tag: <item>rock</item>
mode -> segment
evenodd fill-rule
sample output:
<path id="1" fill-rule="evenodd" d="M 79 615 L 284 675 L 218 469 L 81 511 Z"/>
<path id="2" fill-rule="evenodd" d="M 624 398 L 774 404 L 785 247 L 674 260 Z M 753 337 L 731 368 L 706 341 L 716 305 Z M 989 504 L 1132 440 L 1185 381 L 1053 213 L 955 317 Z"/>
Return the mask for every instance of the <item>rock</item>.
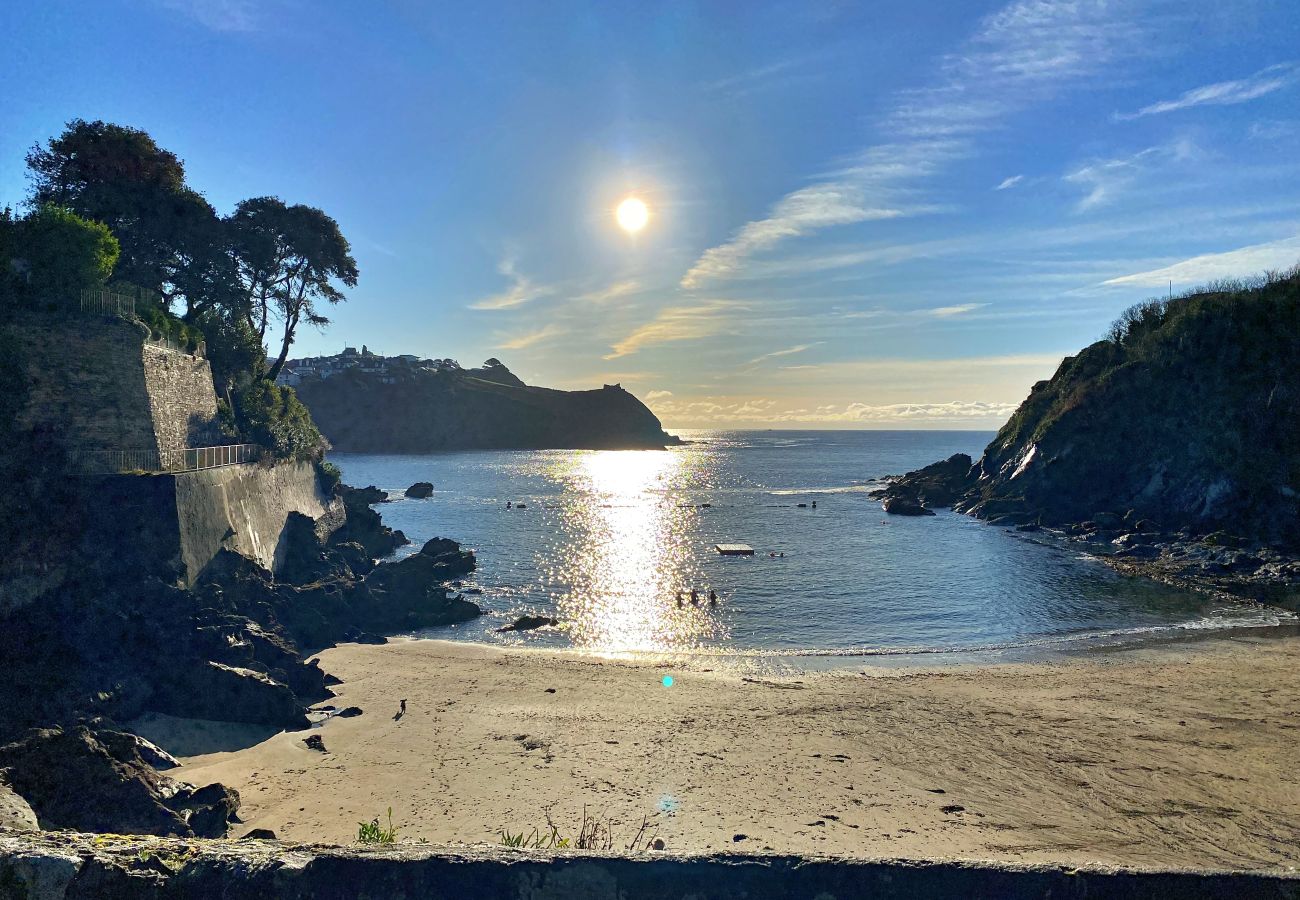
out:
<path id="1" fill-rule="evenodd" d="M 316 524 L 312 518 L 296 511 L 289 511 L 276 548 L 276 556 L 279 561 L 278 579 L 297 584 L 307 584 L 338 572 L 317 535 Z"/>
<path id="2" fill-rule="evenodd" d="M 366 632 L 356 628 L 347 628 L 341 637 L 341 642 L 375 645 L 382 645 L 388 642 L 386 637 Z"/>
<path id="3" fill-rule="evenodd" d="M 1114 545 L 1122 549 L 1154 544 L 1158 542 L 1162 539 L 1162 535 L 1155 533 L 1131 533 L 1120 536 L 1112 541 Z"/>
<path id="4" fill-rule="evenodd" d="M 355 706 L 351 706 L 343 709 L 336 713 L 337 716 L 341 718 L 351 718 L 361 716 L 364 711 L 360 708 Z"/>
<path id="5" fill-rule="evenodd" d="M 1018 532 L 1035 532 L 1040 530 L 1040 526 L 1035 523 L 1028 523 L 1015 526 Z"/>
<path id="6" fill-rule="evenodd" d="M 351 502 L 369 505 L 377 503 L 388 502 L 388 493 L 372 485 L 362 488 L 354 488 L 340 483 L 337 490 L 339 496 Z"/>
<path id="7" fill-rule="evenodd" d="M 36 831 L 40 830 L 36 815 L 29 804 L 8 785 L 4 780 L 0 780 L 0 830 L 7 829 L 15 831 Z"/>
<path id="8" fill-rule="evenodd" d="M 168 695 L 171 701 L 163 711 L 196 718 L 270 725 L 292 729 L 308 727 L 301 701 L 288 686 L 265 673 L 249 668 L 232 666 L 209 660 L 188 666 L 168 681 Z"/>
<path id="9" fill-rule="evenodd" d="M 50 829 L 183 836 L 224 836 L 239 804 L 238 794 L 217 784 L 197 789 L 156 772 L 128 743 L 111 738 L 107 744 L 84 725 L 68 731 L 58 728 L 32 730 L 22 740 L 0 747 L 0 768 L 6 769 L 10 787 L 27 801 L 43 827 Z"/>
<path id="10" fill-rule="evenodd" d="M 1098 512 L 1091 515 L 1091 521 L 1100 528 L 1112 530 L 1117 530 L 1122 529 L 1125 525 L 1125 517 L 1109 512 Z"/>
<path id="11" fill-rule="evenodd" d="M 324 744 L 323 739 L 320 735 L 313 734 L 304 739 L 303 742 L 307 748 L 324 753 L 328 752 Z"/>
<path id="12" fill-rule="evenodd" d="M 558 620 L 550 617 L 525 615 L 518 618 L 512 623 L 496 630 L 498 633 L 531 630 L 549 626 L 553 627 L 559 624 Z"/>
<path id="13" fill-rule="evenodd" d="M 928 507 L 950 507 L 973 486 L 971 458 L 965 454 L 955 454 L 947 459 L 927 466 L 891 480 L 885 488 L 875 492 L 871 495 L 883 499 L 894 497 L 911 499 Z"/>
<path id="14" fill-rule="evenodd" d="M 365 502 L 366 495 L 346 491 L 340 495 L 343 500 L 347 519 L 343 525 L 334 531 L 328 539 L 328 546 L 335 547 L 347 543 L 356 543 L 362 547 L 367 557 L 373 559 L 385 557 L 410 541 L 399 531 L 395 531 L 382 523 L 380 515 Z"/>
<path id="15" fill-rule="evenodd" d="M 885 512 L 892 515 L 913 516 L 931 516 L 936 515 L 933 510 L 926 509 L 918 500 L 905 497 L 886 497 L 882 505 Z"/>
<path id="16" fill-rule="evenodd" d="M 369 602 L 355 604 L 360 625 L 376 631 L 393 632 L 465 621 L 482 613 L 477 605 L 460 597 L 449 597 L 444 585 L 473 571 L 476 563 L 473 553 L 462 551 L 456 541 L 435 537 L 425 544 L 419 552 L 399 561 L 380 563 L 365 579 L 364 586 Z"/>
<path id="17" fill-rule="evenodd" d="M 409 498 L 422 499 L 430 497 L 433 492 L 433 485 L 429 482 L 416 482 L 406 489 L 405 496 Z"/>
<path id="18" fill-rule="evenodd" d="M 98 730 L 96 735 L 115 757 L 123 758 L 133 753 L 138 754 L 142 760 L 155 769 L 161 771 L 181 766 L 181 764 L 176 758 L 147 739 L 131 733 L 125 732 Z"/>
<path id="19" fill-rule="evenodd" d="M 240 840 L 278 840 L 277 836 L 274 830 L 266 828 L 256 828 L 250 830 L 241 837 Z"/>

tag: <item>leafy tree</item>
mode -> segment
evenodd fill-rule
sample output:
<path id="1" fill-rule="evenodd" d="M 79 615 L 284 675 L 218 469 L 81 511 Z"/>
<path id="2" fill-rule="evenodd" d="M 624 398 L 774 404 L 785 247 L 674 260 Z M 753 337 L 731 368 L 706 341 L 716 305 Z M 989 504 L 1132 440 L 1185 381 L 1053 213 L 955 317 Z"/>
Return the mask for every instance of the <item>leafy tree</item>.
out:
<path id="1" fill-rule="evenodd" d="M 276 197 L 263 197 L 242 201 L 228 221 L 232 231 L 232 253 L 245 299 L 248 321 L 264 342 L 273 316 L 283 323 L 279 355 L 266 374 L 273 381 L 284 364 L 299 327 L 303 322 L 320 328 L 330 322 L 320 311 L 319 303 L 337 304 L 346 298 L 336 283 L 355 288 L 358 276 L 356 263 L 336 221 L 319 209 L 302 205 L 289 206 Z"/>
<path id="2" fill-rule="evenodd" d="M 12 266 L 20 273 L 25 284 L 24 290 L 33 297 L 63 303 L 74 302 L 81 289 L 102 284 L 112 273 L 119 256 L 119 243 L 104 223 L 88 220 L 66 209 L 46 203 L 10 228 L 14 231 Z"/>
<path id="3" fill-rule="evenodd" d="M 122 252 L 116 277 L 161 293 L 169 302 L 182 299 L 190 312 L 228 296 L 234 281 L 220 220 L 212 206 L 186 183 L 183 163 L 173 153 L 161 148 L 142 130 L 99 121 L 89 122 L 77 119 L 70 122 L 62 135 L 32 149 L 26 157 L 33 182 L 31 201 L 34 205 L 55 204 L 107 225 L 120 242 Z"/>

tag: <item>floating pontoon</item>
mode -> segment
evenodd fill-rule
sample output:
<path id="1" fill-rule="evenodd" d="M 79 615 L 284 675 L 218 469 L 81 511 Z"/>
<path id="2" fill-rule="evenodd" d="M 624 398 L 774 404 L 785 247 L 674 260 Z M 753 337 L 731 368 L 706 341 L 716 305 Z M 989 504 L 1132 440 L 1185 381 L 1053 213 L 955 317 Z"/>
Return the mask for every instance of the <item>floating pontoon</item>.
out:
<path id="1" fill-rule="evenodd" d="M 744 544 L 736 543 L 724 543 L 715 545 L 715 549 L 719 554 L 729 556 L 752 556 L 755 552 L 752 547 Z"/>

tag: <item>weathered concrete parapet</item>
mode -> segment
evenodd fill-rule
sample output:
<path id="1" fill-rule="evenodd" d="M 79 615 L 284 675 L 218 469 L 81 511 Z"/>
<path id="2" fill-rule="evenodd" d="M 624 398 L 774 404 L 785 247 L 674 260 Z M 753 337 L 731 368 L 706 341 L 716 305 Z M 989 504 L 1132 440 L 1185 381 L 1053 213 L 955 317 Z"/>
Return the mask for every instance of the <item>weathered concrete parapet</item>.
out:
<path id="1" fill-rule="evenodd" d="M 144 898 L 202 900 L 327 900 L 445 898 L 480 900 L 791 900 L 924 900 L 928 898 L 1051 898 L 1055 900 L 1129 900 L 1136 898 L 1193 898 L 1246 900 L 1300 898 L 1300 873 L 1155 870 L 1019 865 L 964 861 L 928 861 L 763 855 L 681 855 L 666 853 L 615 855 L 574 852 L 555 854 L 487 848 L 443 848 L 409 845 L 375 849 L 283 844 L 275 841 L 208 841 L 48 833 L 29 835 L 0 832 L 0 899 L 61 900 Z"/>

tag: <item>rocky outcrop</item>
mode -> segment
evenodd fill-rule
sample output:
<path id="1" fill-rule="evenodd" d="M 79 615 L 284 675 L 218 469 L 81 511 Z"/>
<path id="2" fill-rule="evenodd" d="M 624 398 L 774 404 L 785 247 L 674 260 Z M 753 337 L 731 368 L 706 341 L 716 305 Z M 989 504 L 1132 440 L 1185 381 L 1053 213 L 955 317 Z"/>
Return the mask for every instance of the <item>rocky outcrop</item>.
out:
<path id="1" fill-rule="evenodd" d="M 0 747 L 0 765 L 12 790 L 31 806 L 42 828 L 181 836 L 224 837 L 230 824 L 237 821 L 238 793 L 216 784 L 198 788 L 160 774 L 135 750 L 135 744 L 109 733 L 102 737 L 84 726 L 65 731 L 61 728 L 37 729 L 16 742 Z"/>
<path id="2" fill-rule="evenodd" d="M 418 453 L 454 449 L 540 449 L 555 448 L 626 449 L 661 448 L 678 442 L 643 403 L 616 384 L 589 391 L 561 391 L 526 385 L 495 359 L 480 369 L 437 372 L 418 370 L 403 374 L 393 383 L 386 383 L 378 376 L 351 369 L 324 379 L 305 379 L 297 388 L 298 397 L 307 405 L 316 424 L 337 449 L 364 452 Z"/>
<path id="3" fill-rule="evenodd" d="M 555 627 L 559 624 L 558 620 L 552 617 L 530 615 L 526 615 L 517 618 L 513 623 L 496 629 L 498 633 L 502 633 L 532 630 L 544 627 Z"/>
<path id="4" fill-rule="evenodd" d="M 975 463 L 962 455 L 891 480 L 876 496 L 953 508 L 999 524 L 1059 528 L 1120 558 L 1163 560 L 1164 571 L 1197 575 L 1183 560 L 1219 566 L 1216 533 L 1252 550 L 1230 564 L 1242 574 L 1237 583 L 1285 585 L 1290 577 L 1283 561 L 1300 555 L 1300 384 L 1293 362 L 1300 357 L 1300 274 L 1294 272 L 1253 288 L 1205 292 L 1134 308 L 1117 324 L 1111 336 L 1064 360 L 1051 380 L 1039 382 Z"/>
<path id="5" fill-rule="evenodd" d="M 882 504 L 884 510 L 887 514 L 907 516 L 930 516 L 937 515 L 934 511 L 924 506 L 920 500 L 913 498 L 900 496 L 885 498 Z"/>
<path id="6" fill-rule="evenodd" d="M 433 495 L 433 485 L 429 482 L 416 482 L 406 489 L 405 496 L 409 498 L 420 499 L 425 499 Z"/>
<path id="7" fill-rule="evenodd" d="M 14 831 L 35 831 L 40 830 L 38 820 L 30 805 L 9 786 L 6 780 L 0 777 L 0 831 L 7 829 Z"/>
<path id="8" fill-rule="evenodd" d="M 336 550 L 346 544 L 359 545 L 370 560 L 388 556 L 398 548 L 410 543 L 404 534 L 383 524 L 380 515 L 371 508 L 371 504 L 386 501 L 387 495 L 376 488 L 353 489 L 340 485 L 340 495 L 346 511 L 346 523 L 333 532 L 327 543 Z M 383 498 L 375 499 L 376 494 L 382 494 Z"/>

